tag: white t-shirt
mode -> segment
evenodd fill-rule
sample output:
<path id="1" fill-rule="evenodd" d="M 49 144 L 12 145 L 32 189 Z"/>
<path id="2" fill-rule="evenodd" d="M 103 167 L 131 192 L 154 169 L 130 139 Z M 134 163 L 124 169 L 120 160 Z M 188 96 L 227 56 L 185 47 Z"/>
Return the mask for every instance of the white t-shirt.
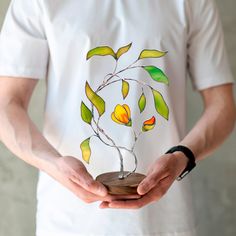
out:
<path id="1" fill-rule="evenodd" d="M 130 49 L 118 59 L 117 71 L 121 70 L 136 60 L 144 49 L 153 49 L 169 53 L 159 58 L 150 58 L 140 59 L 135 66 L 156 66 L 146 68 L 138 67 L 120 73 L 120 79 L 131 78 L 137 81 L 129 81 L 129 93 L 124 100 L 121 91 L 121 81 L 112 84 L 98 93 L 106 103 L 106 112 L 101 116 L 100 125 L 118 145 L 130 148 L 133 144 L 134 136 L 131 128 L 115 122 L 110 118 L 116 104 L 127 104 L 131 111 L 132 127 L 137 131 L 142 125 L 143 121 L 155 116 L 156 120 L 155 128 L 140 135 L 135 147 L 138 163 L 137 172 L 146 174 L 149 166 L 173 145 L 177 145 L 186 133 L 186 80 L 188 71 L 192 78 L 193 89 L 200 90 L 227 83 L 233 83 L 232 75 L 228 65 L 221 25 L 215 5 L 211 0 L 104 0 L 100 1 L 90 0 L 13 0 L 8 10 L 0 37 L 0 75 L 41 79 L 45 79 L 47 86 L 43 134 L 52 145 L 63 155 L 71 155 L 83 161 L 86 167 L 94 178 L 104 172 L 119 171 L 120 164 L 117 150 L 106 145 L 94 136 L 90 140 L 91 153 L 89 165 L 83 160 L 80 146 L 81 142 L 93 134 L 92 128 L 81 119 L 81 100 L 91 109 L 91 104 L 85 93 L 86 80 L 94 91 L 102 82 L 106 74 L 113 72 L 116 61 L 113 56 L 94 56 L 87 60 L 86 57 L 89 50 L 102 46 L 110 46 L 115 53 L 119 48 L 132 42 Z M 37 193 L 37 236 L 155 236 L 195 236 L 195 221 L 192 206 L 191 183 L 188 175 L 181 181 L 175 181 L 163 198 L 140 209 L 99 209 L 100 202 L 87 204 L 43 172 L 40 172 Z M 167 105 L 157 99 L 160 115 L 155 109 L 152 91 L 144 83 L 159 91 Z M 125 170 L 132 170 L 134 166 L 134 157 L 122 150 Z M 143 91 L 146 98 L 146 107 L 142 113 L 137 103 Z M 169 85 L 165 83 L 167 79 L 161 71 L 168 77 Z M 167 116 L 167 108 L 169 112 L 168 120 L 163 116 Z"/>

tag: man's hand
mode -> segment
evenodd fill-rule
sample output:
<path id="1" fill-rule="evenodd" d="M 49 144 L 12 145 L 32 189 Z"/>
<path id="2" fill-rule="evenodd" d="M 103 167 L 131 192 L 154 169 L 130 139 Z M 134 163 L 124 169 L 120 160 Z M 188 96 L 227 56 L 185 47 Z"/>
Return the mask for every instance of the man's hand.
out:
<path id="1" fill-rule="evenodd" d="M 113 200 L 112 202 L 108 202 L 104 201 L 100 204 L 100 208 L 117 208 L 136 209 L 140 208 L 152 202 L 157 201 L 166 193 L 176 178 L 180 175 L 187 165 L 188 159 L 182 152 L 175 152 L 171 154 L 166 154 L 156 160 L 150 167 L 148 171 L 147 176 L 139 185 L 137 190 L 139 194 L 143 196 L 136 200 Z"/>
<path id="2" fill-rule="evenodd" d="M 0 139 L 15 155 L 29 164 L 45 172 L 73 192 L 77 196 L 85 202 L 89 203 L 100 200 L 103 201 L 110 201 L 113 199 L 141 197 L 138 195 L 118 196 L 107 194 L 106 188 L 98 182 L 93 180 L 92 176 L 87 171 L 82 162 L 73 157 L 62 157 L 60 153 L 53 147 L 37 128 L 30 118 L 27 112 L 31 96 L 38 80 L 27 78 L 20 78 L 0 77 Z"/>
<path id="3" fill-rule="evenodd" d="M 122 199 L 130 199 L 141 197 L 137 194 L 127 195 L 118 195 L 120 196 L 108 194 L 107 190 L 105 186 L 99 182 L 94 180 L 90 173 L 89 174 L 84 165 L 81 161 L 73 157 L 69 156 L 64 157 L 60 157 L 56 158 L 54 162 L 56 168 L 51 168 L 47 171 L 49 175 L 73 192 L 77 196 L 86 203 L 91 203 L 97 201 L 105 201 L 109 202 L 113 200 Z"/>

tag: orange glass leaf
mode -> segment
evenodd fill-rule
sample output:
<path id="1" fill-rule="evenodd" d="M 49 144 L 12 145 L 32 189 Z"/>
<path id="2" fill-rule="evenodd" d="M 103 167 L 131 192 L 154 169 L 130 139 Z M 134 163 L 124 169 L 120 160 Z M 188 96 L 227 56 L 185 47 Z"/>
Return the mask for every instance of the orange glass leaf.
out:
<path id="1" fill-rule="evenodd" d="M 155 117 L 153 115 L 151 118 L 143 122 L 143 124 L 142 131 L 145 132 L 151 130 L 155 127 L 156 121 Z"/>

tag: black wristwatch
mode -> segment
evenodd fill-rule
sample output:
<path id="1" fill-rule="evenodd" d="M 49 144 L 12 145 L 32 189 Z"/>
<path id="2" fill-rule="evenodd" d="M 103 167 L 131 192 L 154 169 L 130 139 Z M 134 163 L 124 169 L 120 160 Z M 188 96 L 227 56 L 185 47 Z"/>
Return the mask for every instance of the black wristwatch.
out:
<path id="1" fill-rule="evenodd" d="M 169 149 L 166 153 L 166 154 L 176 152 L 174 151 L 179 151 L 183 152 L 188 159 L 189 159 L 188 163 L 186 167 L 177 179 L 179 181 L 183 179 L 196 165 L 195 161 L 195 157 L 193 153 L 188 147 L 180 145 L 176 146 L 175 146 Z"/>

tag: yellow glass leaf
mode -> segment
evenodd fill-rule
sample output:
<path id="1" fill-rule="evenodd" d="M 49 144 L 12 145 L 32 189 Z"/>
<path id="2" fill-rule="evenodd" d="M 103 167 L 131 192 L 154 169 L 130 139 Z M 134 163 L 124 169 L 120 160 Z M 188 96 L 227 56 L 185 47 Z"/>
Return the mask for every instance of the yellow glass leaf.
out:
<path id="1" fill-rule="evenodd" d="M 116 60 L 116 55 L 112 48 L 107 46 L 101 46 L 90 50 L 87 54 L 87 55 L 86 59 L 88 60 L 89 59 L 93 56 L 97 55 L 98 56 L 105 56 L 109 55 L 115 58 Z"/>
<path id="2" fill-rule="evenodd" d="M 154 125 L 143 125 L 142 130 L 144 132 L 151 130 L 156 126 Z"/>
<path id="3" fill-rule="evenodd" d="M 123 80 L 122 81 L 122 92 L 123 98 L 124 100 L 127 96 L 129 92 L 129 83 L 127 81 Z"/>
<path id="4" fill-rule="evenodd" d="M 145 108 L 146 104 L 146 98 L 144 94 L 145 93 L 142 93 L 139 99 L 138 104 L 140 111 L 141 114 Z"/>
<path id="5" fill-rule="evenodd" d="M 88 98 L 91 102 L 96 108 L 100 116 L 105 112 L 105 101 L 97 94 L 93 91 L 87 81 L 86 80 L 85 91 Z"/>
<path id="6" fill-rule="evenodd" d="M 119 56 L 121 56 L 129 50 L 132 44 L 132 43 L 129 44 L 123 47 L 119 48 L 116 54 L 117 60 L 121 57 Z"/>
<path id="7" fill-rule="evenodd" d="M 157 50 L 150 50 L 147 49 L 143 50 L 140 54 L 140 55 L 138 59 L 151 58 L 157 58 L 165 56 L 167 53 L 168 52 L 165 52 Z"/>
<path id="8" fill-rule="evenodd" d="M 85 162 L 89 164 L 91 154 L 90 143 L 90 138 L 86 139 L 80 144 L 80 146 L 82 153 L 82 157 Z"/>

